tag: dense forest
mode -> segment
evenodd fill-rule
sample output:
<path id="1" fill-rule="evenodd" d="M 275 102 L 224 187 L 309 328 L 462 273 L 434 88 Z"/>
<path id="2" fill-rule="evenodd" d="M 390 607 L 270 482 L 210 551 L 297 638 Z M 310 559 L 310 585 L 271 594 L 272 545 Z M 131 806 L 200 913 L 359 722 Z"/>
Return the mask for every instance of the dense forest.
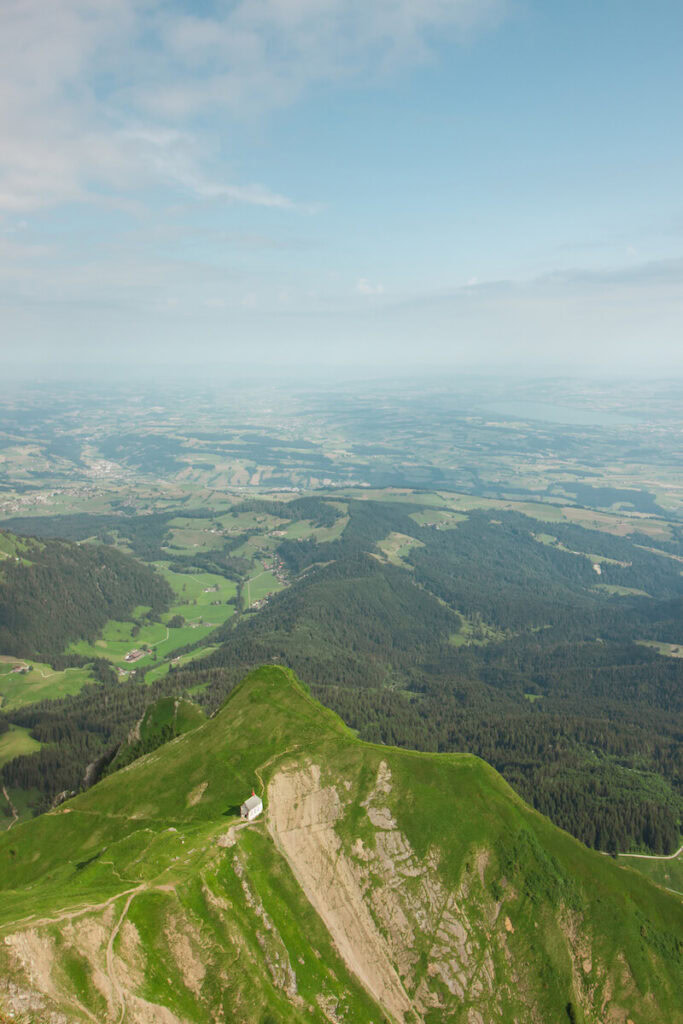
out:
<path id="1" fill-rule="evenodd" d="M 76 695 L 56 701 L 45 701 L 29 705 L 14 712 L 11 721 L 30 729 L 33 736 L 45 745 L 36 753 L 17 757 L 4 766 L 2 777 L 5 785 L 29 791 L 37 791 L 39 795 L 36 805 L 37 812 L 47 810 L 59 794 L 77 792 L 87 783 L 92 783 L 104 773 L 120 746 L 124 743 L 149 704 L 162 696 L 182 693 L 181 685 L 173 677 L 145 687 L 134 681 L 116 682 L 88 685 Z"/>
<path id="2" fill-rule="evenodd" d="M 4 559 L 0 566 L 0 650 L 15 656 L 50 660 L 57 658 L 71 641 L 79 639 L 95 639 L 107 620 L 126 618 L 136 606 L 149 606 L 155 615 L 166 609 L 172 597 L 171 589 L 151 568 L 112 548 L 94 544 L 80 545 L 52 540 L 23 542 L 20 556 Z"/>
<path id="3" fill-rule="evenodd" d="M 39 789 L 48 803 L 60 790 L 76 788 L 87 763 L 107 761 L 152 697 L 202 688 L 197 698 L 210 713 L 250 668 L 267 661 L 290 665 L 321 699 L 368 740 L 438 751 L 472 751 L 493 764 L 525 799 L 582 840 L 603 850 L 642 848 L 668 853 L 677 845 L 681 814 L 681 710 L 683 659 L 667 658 L 637 641 L 649 638 L 679 643 L 683 593 L 678 539 L 658 542 L 661 553 L 653 552 L 651 538 L 637 534 L 624 538 L 561 523 L 544 524 L 516 513 L 473 511 L 448 530 L 424 523 L 424 506 L 402 502 L 347 501 L 349 522 L 337 541 L 281 540 L 277 549 L 293 583 L 257 611 L 243 609 L 214 636 L 221 646 L 208 657 L 172 671 L 151 688 L 105 682 L 67 700 L 30 706 L 11 717 L 49 745 L 4 767 L 7 784 Z M 143 558 L 159 550 L 171 514 L 154 517 L 67 517 L 61 527 L 75 537 L 117 530 Z M 329 500 L 311 497 L 288 502 L 251 501 L 237 507 L 329 527 L 341 513 Z M 226 539 L 223 549 L 174 559 L 175 568 L 206 567 L 239 577 L 235 538 Z M 392 562 L 382 544 L 394 534 L 411 540 Z M 56 522 L 31 525 L 47 537 Z M 106 697 L 106 715 L 97 712 Z"/>
<path id="4" fill-rule="evenodd" d="M 634 641 L 653 636 L 674 641 L 683 603 L 683 586 L 677 561 L 644 550 L 631 540 L 557 524 L 552 527 L 558 547 L 536 540 L 537 523 L 521 515 L 472 513 L 453 530 L 420 527 L 410 515 L 419 509 L 388 503 L 360 502 L 350 505 L 351 518 L 341 540 L 323 545 L 310 541 L 284 541 L 278 550 L 300 581 L 258 613 L 225 630 L 223 645 L 205 664 L 226 669 L 207 686 L 205 701 L 215 708 L 227 690 L 248 668 L 264 661 L 282 661 L 313 685 L 313 692 L 369 740 L 432 750 L 471 750 L 493 764 L 527 800 L 584 841 L 601 849 L 645 847 L 661 852 L 676 848 L 680 822 L 682 660 L 665 658 Z M 409 569 L 378 560 L 376 544 L 394 531 L 422 542 L 403 555 Z M 597 577 L 585 552 L 604 557 L 600 583 L 652 591 L 658 598 L 616 597 L 593 587 Z M 188 686 L 202 678 L 201 665 L 180 674 Z M 473 642 L 457 646 L 464 629 Z"/>

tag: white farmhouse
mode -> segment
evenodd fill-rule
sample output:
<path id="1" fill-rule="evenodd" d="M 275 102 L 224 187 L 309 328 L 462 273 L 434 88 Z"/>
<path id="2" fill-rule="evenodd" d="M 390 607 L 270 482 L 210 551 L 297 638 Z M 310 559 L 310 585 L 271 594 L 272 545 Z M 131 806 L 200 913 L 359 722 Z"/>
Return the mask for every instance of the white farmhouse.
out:
<path id="1" fill-rule="evenodd" d="M 240 811 L 241 818 L 250 821 L 259 816 L 263 811 L 263 806 L 262 799 L 252 792 L 252 796 L 245 801 L 241 806 Z"/>

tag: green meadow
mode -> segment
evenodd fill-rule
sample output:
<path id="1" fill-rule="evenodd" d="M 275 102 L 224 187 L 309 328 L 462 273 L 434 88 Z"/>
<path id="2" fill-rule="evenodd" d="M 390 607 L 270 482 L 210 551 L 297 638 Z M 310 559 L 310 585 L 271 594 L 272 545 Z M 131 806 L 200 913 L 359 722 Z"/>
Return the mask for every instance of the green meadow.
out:
<path id="1" fill-rule="evenodd" d="M 236 596 L 237 586 L 235 582 L 218 575 L 205 572 L 179 573 L 172 570 L 165 563 L 156 563 L 155 567 L 171 586 L 176 596 L 176 601 L 163 618 L 167 621 L 176 615 L 181 615 L 190 623 L 202 618 L 209 621 L 222 623 L 234 613 L 234 606 L 226 603 Z"/>
<path id="2" fill-rule="evenodd" d="M 312 539 L 319 543 L 324 543 L 338 540 L 342 535 L 349 521 L 349 516 L 343 514 L 330 526 L 314 526 L 310 520 L 303 520 L 295 521 L 286 526 L 279 527 L 288 540 Z"/>
<path id="3" fill-rule="evenodd" d="M 175 650 L 200 642 L 235 613 L 235 603 L 227 603 L 236 597 L 236 583 L 219 575 L 205 572 L 179 573 L 171 570 L 166 563 L 156 563 L 155 567 L 172 587 L 177 600 L 162 617 L 162 622 L 145 622 L 144 615 L 148 609 L 141 607 L 136 609 L 138 621 L 108 621 L 99 638 L 93 642 L 79 641 L 72 644 L 68 651 L 90 658 L 106 658 L 117 667 L 127 671 L 142 667 L 154 666 L 160 660 L 169 658 Z M 149 649 L 143 657 L 133 662 L 125 661 L 129 651 Z M 183 626 L 171 627 L 167 624 L 179 615 L 185 620 Z M 166 673 L 167 669 L 155 674 L 154 678 Z"/>
<path id="4" fill-rule="evenodd" d="M 618 585 L 613 585 L 597 583 L 598 584 L 594 584 L 595 588 L 612 596 L 636 596 L 651 597 L 651 595 L 644 591 L 636 588 L 631 588 Z"/>
<path id="5" fill-rule="evenodd" d="M 22 659 L 11 659 L 0 662 L 0 706 L 4 712 L 39 700 L 56 699 L 76 693 L 87 683 L 93 681 L 90 671 L 86 668 L 71 668 L 61 671 L 55 671 L 50 665 L 36 662 L 26 662 Z M 21 672 L 11 671 L 17 665 L 26 666 Z"/>
<path id="6" fill-rule="evenodd" d="M 267 532 L 280 527 L 288 521 L 266 513 L 249 511 L 234 511 L 221 515 L 217 520 L 227 535 L 234 535 L 243 533 L 250 530 L 257 530 L 261 532 Z"/>
<path id="7" fill-rule="evenodd" d="M 675 644 L 657 641 L 645 640 L 639 640 L 638 643 L 643 646 L 649 647 L 655 650 L 660 654 L 667 657 L 678 658 L 683 658 L 683 644 Z"/>
<path id="8" fill-rule="evenodd" d="M 439 509 L 433 509 L 433 510 L 411 513 L 411 518 L 421 526 L 434 526 L 439 529 L 450 529 L 457 528 L 458 523 L 466 519 L 468 517 L 461 513 L 446 511 Z"/>
<path id="9" fill-rule="evenodd" d="M 261 600 L 266 597 L 283 589 L 283 585 L 271 571 L 263 570 L 247 580 L 243 586 L 243 593 L 246 607 L 250 607 L 255 601 Z"/>
<path id="10" fill-rule="evenodd" d="M 376 545 L 388 561 L 397 566 L 411 568 L 404 563 L 404 558 L 414 547 L 424 547 L 423 542 L 412 537 L 398 532 L 392 532 L 382 540 L 378 541 Z"/>
<path id="11" fill-rule="evenodd" d="M 32 753 L 40 748 L 41 744 L 32 737 L 28 729 L 12 724 L 6 732 L 0 734 L 0 769 L 7 762 L 20 755 Z"/>
<path id="12" fill-rule="evenodd" d="M 165 545 L 167 549 L 172 549 L 175 554 L 186 554 L 190 555 L 200 550 L 213 550 L 222 548 L 224 541 L 221 532 L 204 520 L 175 518 L 169 522 L 170 539 Z M 205 526 L 199 525 L 206 522 Z"/>
<path id="13" fill-rule="evenodd" d="M 149 684 L 168 674 L 171 664 L 182 666 L 186 665 L 193 661 L 206 657 L 217 649 L 217 645 L 209 645 L 194 650 L 171 660 L 167 660 L 147 671 L 145 677 L 145 682 Z M 198 688 L 201 690 L 208 684 L 204 683 Z"/>

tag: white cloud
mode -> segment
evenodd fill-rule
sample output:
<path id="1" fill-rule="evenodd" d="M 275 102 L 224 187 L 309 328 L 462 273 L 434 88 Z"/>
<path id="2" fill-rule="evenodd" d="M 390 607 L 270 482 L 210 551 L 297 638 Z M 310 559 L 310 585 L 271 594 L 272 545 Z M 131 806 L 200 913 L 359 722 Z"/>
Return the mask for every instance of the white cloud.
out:
<path id="1" fill-rule="evenodd" d="M 161 183 L 188 188 L 199 197 L 281 208 L 295 207 L 293 201 L 263 184 L 217 180 L 206 168 L 212 153 L 205 126 L 193 126 L 192 117 L 210 107 L 232 117 L 288 105 L 315 83 L 348 79 L 427 59 L 434 36 L 450 31 L 463 33 L 500 15 L 505 0 L 248 0 L 216 4 L 217 14 L 202 18 L 187 13 L 193 5 L 162 0 L 3 0 L 0 36 L 0 211 L 26 211 L 58 203 L 101 199 L 103 192 L 120 195 Z"/>
<path id="2" fill-rule="evenodd" d="M 356 285 L 356 290 L 358 294 L 366 296 L 374 296 L 384 294 L 384 286 L 380 283 L 373 284 L 366 278 L 360 278 Z"/>
<path id="3" fill-rule="evenodd" d="M 315 83 L 366 77 L 429 59 L 435 38 L 448 32 L 463 34 L 501 18 L 507 0 L 306 0 L 241 0 L 214 17 L 172 16 L 162 21 L 160 29 L 168 60 L 174 63 L 176 75 L 139 93 L 139 101 L 163 116 L 186 115 L 207 105 L 221 106 L 236 113 L 285 106 Z"/>

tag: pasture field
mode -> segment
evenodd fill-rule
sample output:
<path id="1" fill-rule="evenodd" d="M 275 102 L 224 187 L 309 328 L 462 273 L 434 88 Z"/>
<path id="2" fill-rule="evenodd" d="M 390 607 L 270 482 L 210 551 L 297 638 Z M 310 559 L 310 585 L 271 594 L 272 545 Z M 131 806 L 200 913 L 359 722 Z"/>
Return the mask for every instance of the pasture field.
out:
<path id="1" fill-rule="evenodd" d="M 592 565 L 614 565 L 625 568 L 629 567 L 631 563 L 622 561 L 593 552 L 589 552 L 581 551 L 568 547 L 551 534 L 543 532 L 531 534 L 536 541 L 546 546 L 551 547 L 564 552 L 588 559 Z"/>
<path id="2" fill-rule="evenodd" d="M 589 553 L 586 555 L 592 563 L 612 565 L 615 565 L 626 568 L 631 564 L 626 562 L 595 553 Z"/>
<path id="3" fill-rule="evenodd" d="M 22 562 L 22 564 L 27 565 L 31 564 L 30 560 L 25 557 L 26 545 L 17 537 L 3 533 L 0 529 L 0 566 L 3 561 L 7 559 L 15 559 Z M 0 579 L 2 579 L 2 568 L 0 568 Z"/>
<path id="4" fill-rule="evenodd" d="M 641 596 L 650 598 L 652 595 L 640 589 L 608 584 L 596 583 L 595 588 L 613 596 Z"/>
<path id="5" fill-rule="evenodd" d="M 15 538 L 11 537 L 8 535 L 0 532 L 0 560 L 6 558 L 14 556 L 16 551 L 16 543 Z"/>
<path id="6" fill-rule="evenodd" d="M 236 605 L 226 603 L 236 596 L 237 584 L 218 575 L 205 572 L 179 573 L 170 570 L 167 563 L 160 562 L 154 564 L 176 593 L 177 601 L 162 617 L 162 621 L 138 625 L 132 621 L 110 621 L 105 625 L 100 638 L 93 642 L 80 641 L 71 645 L 68 651 L 92 658 L 103 657 L 125 670 L 154 665 L 159 659 L 169 657 L 174 650 L 200 641 L 234 614 Z M 126 662 L 125 657 L 129 651 L 150 648 L 149 653 L 134 662 Z M 184 625 L 172 629 L 166 624 L 178 615 L 185 619 Z M 134 611 L 140 616 L 149 610 L 141 606 Z"/>
<path id="7" fill-rule="evenodd" d="M 348 515 L 341 515 L 332 526 L 314 526 L 310 520 L 303 520 L 292 522 L 285 529 L 284 525 L 279 528 L 287 540 L 312 539 L 319 543 L 324 543 L 337 540 L 341 537 L 349 520 Z"/>
<path id="8" fill-rule="evenodd" d="M 11 724 L 8 731 L 0 735 L 0 768 L 9 761 L 21 755 L 33 753 L 41 748 L 41 743 L 31 737 L 28 729 L 17 725 Z"/>
<path id="9" fill-rule="evenodd" d="M 206 572 L 180 573 L 171 570 L 167 563 L 157 562 L 154 566 L 167 581 L 174 591 L 177 599 L 169 612 L 163 616 L 167 620 L 175 615 L 181 615 L 190 621 L 202 616 L 207 619 L 220 615 L 223 622 L 232 613 L 233 605 L 227 606 L 229 610 L 226 614 L 226 602 L 235 597 L 237 588 L 236 583 L 219 575 Z M 211 609 L 210 614 L 206 614 L 204 609 Z"/>
<path id="10" fill-rule="evenodd" d="M 377 546 L 389 562 L 400 567 L 411 568 L 404 560 L 404 556 L 408 554 L 413 547 L 425 547 L 422 542 L 414 538 L 404 534 L 396 532 L 391 532 L 387 537 L 382 540 L 377 542 Z"/>
<path id="11" fill-rule="evenodd" d="M 646 534 L 656 540 L 671 540 L 673 535 L 671 529 L 667 523 L 661 520 L 633 515 L 629 516 L 597 512 L 588 509 L 565 507 L 563 511 L 566 521 L 574 523 L 587 529 L 593 529 L 604 532 L 612 533 L 618 536 L 626 536 L 636 532 Z"/>
<path id="12" fill-rule="evenodd" d="M 255 569 L 259 564 L 258 561 L 259 557 L 265 554 L 270 556 L 274 551 L 281 538 L 266 534 L 258 534 L 249 538 L 231 553 L 236 557 L 241 558 L 251 563 Z"/>
<path id="13" fill-rule="evenodd" d="M 141 643 L 146 643 L 153 647 L 166 638 L 165 633 L 165 628 L 161 623 L 151 622 L 139 627 L 139 633 L 135 635 L 136 623 L 132 621 L 120 621 L 110 620 L 103 629 L 101 641 L 95 641 L 95 648 L 104 644 L 110 645 L 121 644 L 127 645 Z"/>
<path id="14" fill-rule="evenodd" d="M 457 528 L 459 522 L 463 521 L 468 517 L 463 514 L 435 509 L 430 511 L 424 511 L 412 513 L 410 517 L 421 526 L 433 526 L 439 529 L 452 529 Z"/>
<path id="15" fill-rule="evenodd" d="M 200 617 L 197 621 L 176 629 L 166 628 L 168 636 L 153 648 L 158 658 L 165 658 L 170 656 L 174 650 L 196 642 L 214 630 L 218 624 L 218 618 L 205 621 Z"/>
<path id="16" fill-rule="evenodd" d="M 185 573 L 172 570 L 167 562 L 157 562 L 152 565 L 167 581 L 174 591 L 177 597 L 181 599 L 178 603 L 186 603 L 190 601 L 199 600 L 208 588 L 215 587 L 224 588 L 228 590 L 232 587 L 234 592 L 235 584 L 219 575 L 207 572 L 195 571 Z"/>
<path id="17" fill-rule="evenodd" d="M 318 543 L 324 543 L 334 541 L 340 539 L 349 521 L 349 515 L 341 515 L 332 526 L 328 527 L 323 526 L 314 528 L 312 534 Z"/>
<path id="18" fill-rule="evenodd" d="M 243 589 L 243 593 L 245 602 L 245 607 L 249 607 L 255 602 L 261 600 L 266 597 L 283 589 L 283 584 L 277 579 L 273 573 L 267 570 L 263 570 L 245 582 Z"/>
<path id="19" fill-rule="evenodd" d="M 634 546 L 646 551 L 678 562 L 683 563 L 683 557 L 674 554 L 670 552 L 664 551 L 658 548 L 636 544 Z"/>
<path id="20" fill-rule="evenodd" d="M 0 706 L 4 712 L 39 700 L 50 699 L 57 699 L 76 693 L 86 684 L 94 680 L 88 668 L 69 668 L 63 671 L 55 671 L 50 665 L 21 659 L 0 659 Z M 27 670 L 18 673 L 11 670 L 17 665 L 25 665 Z"/>
<path id="21" fill-rule="evenodd" d="M 213 527 L 202 528 L 196 524 L 203 521 L 189 520 L 193 526 L 175 526 L 176 520 L 172 520 L 168 527 L 172 538 L 164 546 L 166 550 L 172 550 L 178 554 L 192 554 L 199 550 L 216 550 L 223 547 L 223 536 Z"/>
<path id="22" fill-rule="evenodd" d="M 464 513 L 475 510 L 508 511 L 518 512 L 543 523 L 572 523 L 586 528 L 621 536 L 625 536 L 637 532 L 646 534 L 656 540 L 670 540 L 672 536 L 671 528 L 664 520 L 640 514 L 612 513 L 571 506 L 520 500 L 516 498 L 491 498 L 451 491 L 423 493 L 404 488 L 343 488 L 338 493 L 340 497 L 362 500 L 394 501 L 421 505 L 442 510 L 447 509 Z M 315 492 L 324 497 L 326 492 Z"/>
<path id="23" fill-rule="evenodd" d="M 141 627 L 137 636 L 132 637 L 131 632 L 134 627 L 134 623 L 110 621 L 105 627 L 102 638 L 91 644 L 87 641 L 80 641 L 70 645 L 69 651 L 90 658 L 98 657 L 107 659 L 118 668 L 129 670 L 152 665 L 161 658 L 168 657 L 174 650 L 199 641 L 210 634 L 220 622 L 218 616 L 204 620 L 202 616 L 198 616 L 197 621 L 178 628 L 170 628 L 162 623 L 152 623 L 147 626 Z M 126 654 L 132 650 L 143 650 L 149 647 L 149 652 L 133 662 L 125 661 Z M 229 615 L 235 610 L 230 606 Z"/>
<path id="24" fill-rule="evenodd" d="M 533 533 L 532 535 L 536 541 L 546 546 L 558 547 L 562 550 L 569 550 L 561 544 L 554 535 L 543 532 L 539 532 L 537 533 Z"/>
<path id="25" fill-rule="evenodd" d="M 169 637 L 170 632 L 162 623 L 152 623 L 140 627 L 136 636 L 132 637 L 132 632 L 136 627 L 132 621 L 118 621 L 110 620 L 104 627 L 101 637 L 92 643 L 86 640 L 74 642 L 68 647 L 68 653 L 74 653 L 90 658 L 105 658 L 118 666 L 136 667 L 146 659 L 130 664 L 125 661 L 125 655 L 133 649 L 142 649 L 144 645 L 153 649 Z"/>
<path id="26" fill-rule="evenodd" d="M 192 651 L 180 656 L 177 660 L 177 666 L 184 666 L 193 661 L 207 656 L 212 653 L 217 649 L 217 645 L 210 645 Z M 145 683 L 149 684 L 168 674 L 171 662 L 167 660 L 161 664 L 148 671 L 145 676 Z M 203 689 L 206 684 L 202 684 L 198 689 Z"/>
<path id="27" fill-rule="evenodd" d="M 502 631 L 497 629 L 480 619 L 475 621 L 466 618 L 459 612 L 462 623 L 461 630 L 449 636 L 449 643 L 456 647 L 471 645 L 480 646 L 493 642 L 502 642 L 507 635 Z"/>
<path id="28" fill-rule="evenodd" d="M 453 494 L 444 495 L 436 492 L 427 493 L 414 491 L 409 488 L 398 488 L 394 487 L 382 488 L 364 487 L 360 488 L 350 487 L 337 489 L 334 496 L 344 499 L 379 501 L 387 501 L 406 502 L 414 504 L 430 506 L 443 506 L 448 504 L 448 498 L 453 498 Z M 328 492 L 318 490 L 313 493 L 320 497 L 328 498 Z"/>
<path id="29" fill-rule="evenodd" d="M 291 540 L 307 539 L 313 536 L 314 532 L 314 528 L 310 520 L 301 520 L 293 522 L 283 530 L 286 539 Z"/>
<path id="30" fill-rule="evenodd" d="M 226 535 L 235 535 L 251 530 L 257 530 L 266 532 L 279 527 L 288 521 L 263 512 L 239 511 L 232 511 L 217 517 L 216 521 L 220 523 Z"/>
<path id="31" fill-rule="evenodd" d="M 669 643 L 657 641 L 645 640 L 636 641 L 641 645 L 649 647 L 656 650 L 660 654 L 667 657 L 678 658 L 683 658 L 683 645 Z"/>

